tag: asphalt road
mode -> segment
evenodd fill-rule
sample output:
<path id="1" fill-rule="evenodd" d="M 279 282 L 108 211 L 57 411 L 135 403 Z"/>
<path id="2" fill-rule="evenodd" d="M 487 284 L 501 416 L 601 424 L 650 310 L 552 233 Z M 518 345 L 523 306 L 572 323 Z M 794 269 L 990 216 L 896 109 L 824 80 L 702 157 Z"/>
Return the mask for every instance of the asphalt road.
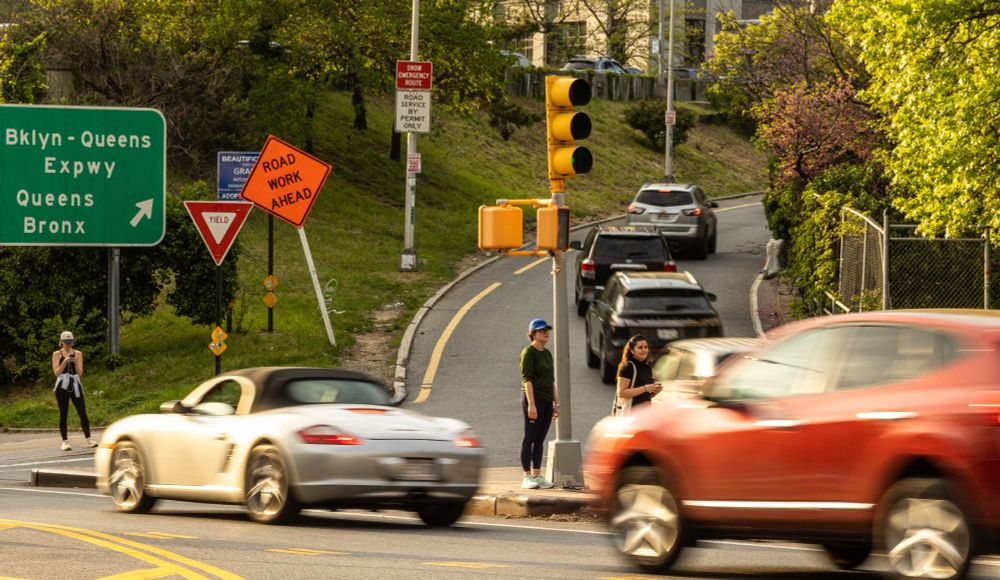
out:
<path id="1" fill-rule="evenodd" d="M 449 529 L 429 529 L 406 513 L 324 512 L 310 511 L 298 526 L 264 526 L 249 522 L 240 508 L 164 501 L 148 515 L 130 515 L 113 512 L 108 499 L 92 491 L 54 490 L 0 485 L 0 577 L 39 580 L 56 580 L 113 577 L 123 579 L 166 577 L 283 580 L 326 578 L 360 579 L 521 578 L 537 577 L 579 579 L 645 578 L 618 558 L 604 529 L 595 523 L 517 519 L 467 518 Z M 863 572 L 848 574 L 834 572 L 819 549 L 790 543 L 704 542 L 684 553 L 669 578 L 788 580 L 876 579 L 886 560 L 878 555 L 870 559 Z M 973 578 L 1000 578 L 1000 561 L 982 559 L 973 569 Z"/>
<path id="2" fill-rule="evenodd" d="M 551 260 L 508 256 L 468 276 L 444 295 L 423 319 L 412 344 L 407 372 L 408 397 L 403 405 L 423 413 L 460 418 L 470 423 L 478 431 L 488 450 L 487 466 L 517 466 L 522 426 L 518 364 L 519 353 L 527 343 L 527 323 L 538 317 L 553 322 Z M 769 236 L 759 196 L 721 201 L 718 211 L 718 252 L 702 262 L 675 255 L 679 270 L 690 271 L 709 292 L 714 292 L 727 336 L 755 336 L 751 315 L 750 289 L 765 260 L 764 248 Z M 610 411 L 613 388 L 600 382 L 597 370 L 587 368 L 584 359 L 584 324 L 572 308 L 575 277 L 575 251 L 566 255 L 569 316 L 572 438 L 584 443 L 592 426 Z M 586 232 L 581 229 L 573 237 L 582 240 Z M 552 425 L 550 440 L 555 437 L 556 425 Z"/>

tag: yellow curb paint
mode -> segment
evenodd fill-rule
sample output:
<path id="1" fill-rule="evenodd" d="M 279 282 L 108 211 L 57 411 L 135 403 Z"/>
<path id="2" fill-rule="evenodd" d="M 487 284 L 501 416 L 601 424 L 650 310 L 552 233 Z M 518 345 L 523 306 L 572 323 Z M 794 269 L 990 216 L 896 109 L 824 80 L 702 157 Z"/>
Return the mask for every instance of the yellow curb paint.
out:
<path id="1" fill-rule="evenodd" d="M 551 259 L 549 258 L 541 258 L 515 271 L 513 275 L 519 275 L 526 271 L 527 271 Z"/>
<path id="2" fill-rule="evenodd" d="M 509 568 L 509 565 L 484 563 L 464 562 L 424 562 L 425 565 L 462 568 L 471 569 L 507 568 Z"/>
<path id="3" fill-rule="evenodd" d="M 499 282 L 495 282 L 462 306 L 449 323 L 439 338 L 433 350 L 428 367 L 423 379 L 420 392 L 414 403 L 417 404 L 425 402 L 430 395 L 432 385 L 444 348 L 453 332 L 467 312 L 479 301 L 502 284 Z"/>
<path id="4" fill-rule="evenodd" d="M 201 579 L 206 577 L 171 563 L 138 551 L 143 550 L 208 573 L 224 580 L 243 580 L 242 577 L 211 565 L 196 561 L 162 549 L 100 532 L 67 526 L 0 519 L 0 525 L 7 525 L 58 534 L 117 551 L 161 568 L 170 569 L 172 573 L 186 578 Z"/>
<path id="5" fill-rule="evenodd" d="M 763 205 L 759 202 L 753 203 L 734 206 L 714 209 L 715 213 L 722 212 L 737 209 L 749 207 L 760 207 Z"/>

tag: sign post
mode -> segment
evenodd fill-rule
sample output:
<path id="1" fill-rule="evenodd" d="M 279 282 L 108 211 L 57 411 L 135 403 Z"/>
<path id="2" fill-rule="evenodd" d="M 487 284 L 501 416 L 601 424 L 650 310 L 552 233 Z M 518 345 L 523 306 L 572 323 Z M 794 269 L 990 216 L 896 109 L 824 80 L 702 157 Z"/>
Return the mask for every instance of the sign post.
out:
<path id="1" fill-rule="evenodd" d="M 226 349 L 225 339 L 228 335 L 221 330 L 222 292 L 222 277 L 221 266 L 232 244 L 243 225 L 254 204 L 238 202 L 185 201 L 184 204 L 187 211 L 217 265 L 216 274 L 216 324 L 209 347 L 215 355 L 215 375 L 221 374 L 221 355 Z"/>
<path id="2" fill-rule="evenodd" d="M 242 199 L 252 202 L 263 210 L 295 226 L 298 230 L 317 298 L 330 345 L 337 346 L 303 225 L 306 218 L 330 172 L 331 166 L 323 161 L 271 135 L 267 140 L 240 194 Z"/>

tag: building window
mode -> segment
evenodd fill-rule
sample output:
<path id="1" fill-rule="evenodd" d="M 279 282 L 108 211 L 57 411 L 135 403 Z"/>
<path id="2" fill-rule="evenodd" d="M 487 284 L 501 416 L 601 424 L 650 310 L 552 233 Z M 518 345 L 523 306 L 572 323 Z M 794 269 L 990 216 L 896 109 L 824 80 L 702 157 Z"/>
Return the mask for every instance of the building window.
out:
<path id="1" fill-rule="evenodd" d="M 534 65 L 534 45 L 535 41 L 533 36 L 523 38 L 519 39 L 514 42 L 514 51 L 522 54 Z"/>

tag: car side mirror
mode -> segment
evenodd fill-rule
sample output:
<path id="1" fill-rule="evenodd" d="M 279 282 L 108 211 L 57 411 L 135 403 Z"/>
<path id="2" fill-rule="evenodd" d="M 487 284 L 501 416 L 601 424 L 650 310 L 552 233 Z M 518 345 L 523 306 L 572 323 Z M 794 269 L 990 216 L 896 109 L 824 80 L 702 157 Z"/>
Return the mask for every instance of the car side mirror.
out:
<path id="1" fill-rule="evenodd" d="M 706 292 L 706 297 L 707 297 L 709 301 L 713 302 L 717 301 L 718 298 L 716 294 L 708 292 Z"/>
<path id="2" fill-rule="evenodd" d="M 570 246 L 569 244 L 570 249 L 580 250 L 582 249 L 582 245 L 580 241 L 576 240 L 570 242 Z"/>
<path id="3" fill-rule="evenodd" d="M 161 413 L 170 413 L 183 414 L 187 412 L 188 410 L 183 404 L 180 400 L 172 400 L 164 403 L 160 405 L 159 409 Z"/>
<path id="4" fill-rule="evenodd" d="M 709 207 L 714 208 L 718 208 L 719 206 L 717 202 L 715 201 L 710 201 L 709 203 Z"/>

